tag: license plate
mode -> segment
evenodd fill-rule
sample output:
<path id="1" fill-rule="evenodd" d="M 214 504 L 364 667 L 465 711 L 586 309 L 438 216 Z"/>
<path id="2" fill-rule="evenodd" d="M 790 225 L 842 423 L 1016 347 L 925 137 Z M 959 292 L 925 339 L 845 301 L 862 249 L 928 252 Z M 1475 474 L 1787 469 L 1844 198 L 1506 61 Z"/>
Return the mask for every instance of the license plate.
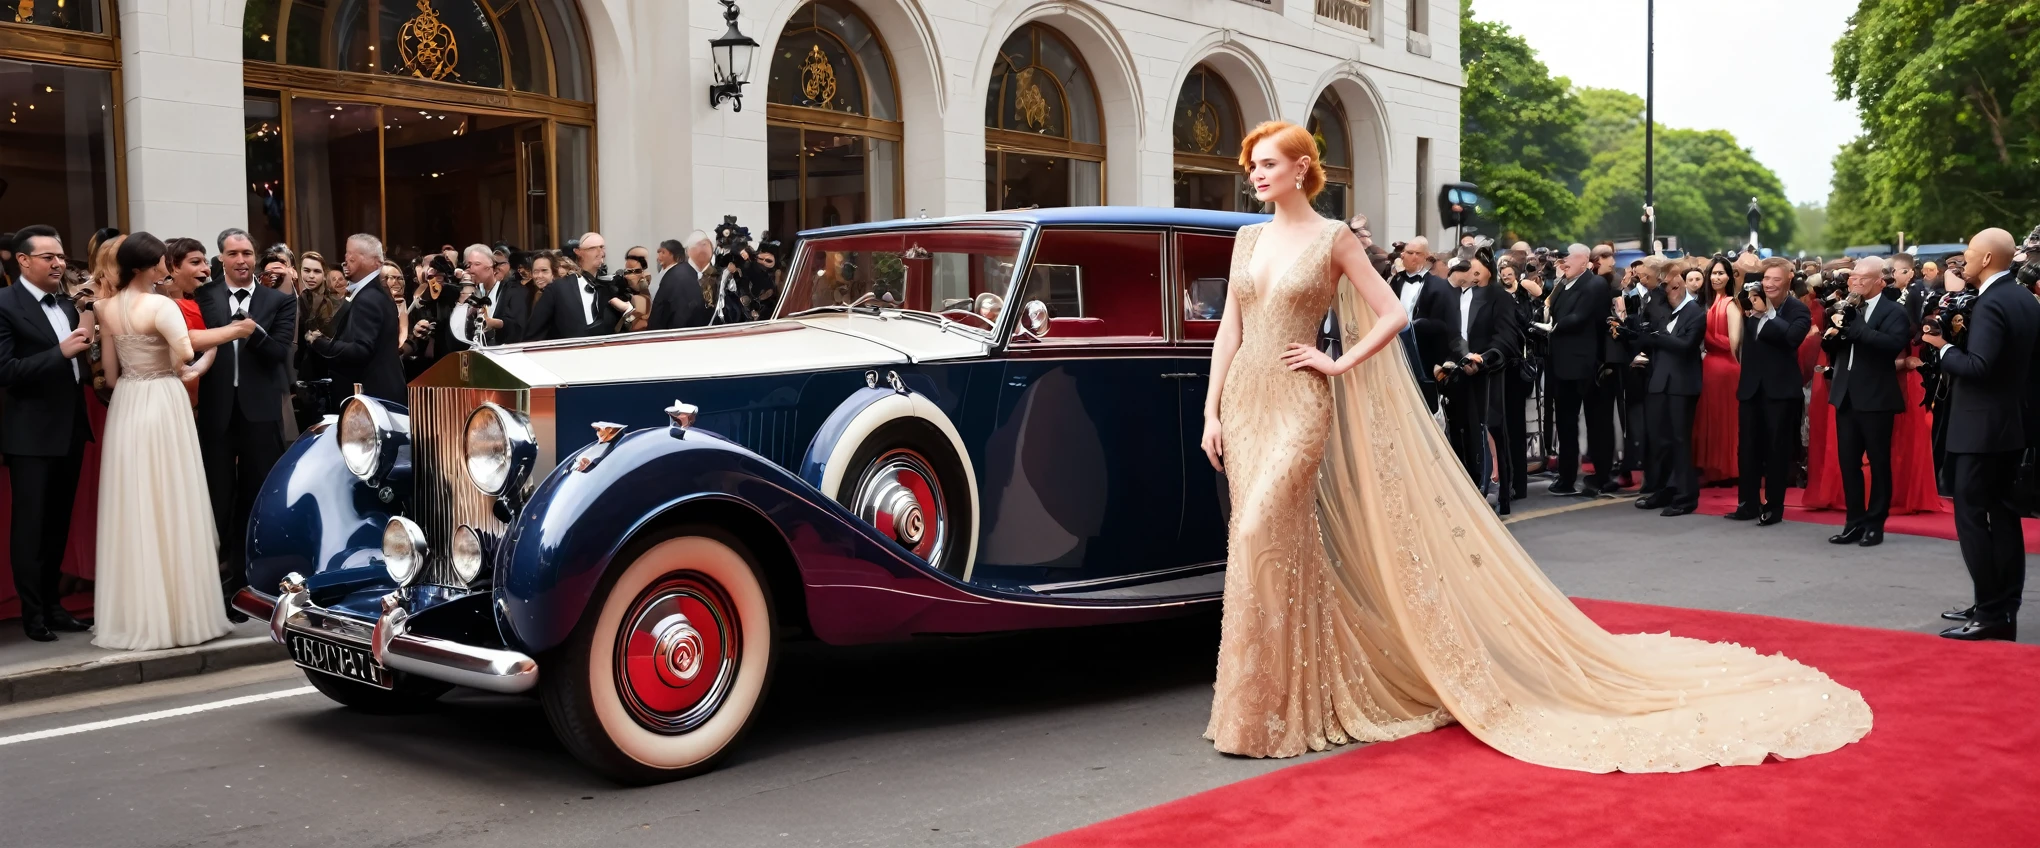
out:
<path id="1" fill-rule="evenodd" d="M 299 666 L 383 689 L 392 688 L 387 669 L 375 661 L 367 650 L 291 631 L 286 631 L 286 646 L 293 659 Z"/>

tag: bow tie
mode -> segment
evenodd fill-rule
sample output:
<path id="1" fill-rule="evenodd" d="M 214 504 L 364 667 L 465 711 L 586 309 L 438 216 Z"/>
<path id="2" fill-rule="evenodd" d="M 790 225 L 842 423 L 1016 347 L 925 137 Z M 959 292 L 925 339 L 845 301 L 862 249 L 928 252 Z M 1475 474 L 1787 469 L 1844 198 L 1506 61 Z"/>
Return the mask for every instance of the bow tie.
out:
<path id="1" fill-rule="evenodd" d="M 52 293 L 46 293 L 40 300 L 41 305 L 47 308 L 54 308 L 56 305 L 56 296 Z"/>
<path id="2" fill-rule="evenodd" d="M 584 283 L 583 287 L 585 292 L 589 294 L 595 294 L 595 287 L 589 283 Z"/>
<path id="3" fill-rule="evenodd" d="M 249 291 L 242 290 L 232 292 L 233 297 L 238 300 L 242 300 L 247 299 L 250 295 Z"/>

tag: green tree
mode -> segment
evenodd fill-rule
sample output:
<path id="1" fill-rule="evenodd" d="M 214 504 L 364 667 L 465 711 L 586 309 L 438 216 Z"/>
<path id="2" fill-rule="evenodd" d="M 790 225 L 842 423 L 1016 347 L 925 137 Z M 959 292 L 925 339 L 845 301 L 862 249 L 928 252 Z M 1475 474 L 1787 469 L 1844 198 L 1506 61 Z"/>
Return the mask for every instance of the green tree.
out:
<path id="1" fill-rule="evenodd" d="M 2040 0 L 1861 0 L 1842 37 L 1834 44 L 1832 72 L 1840 98 L 1855 100 L 1864 125 L 1864 137 L 1837 154 L 1835 181 L 1829 203 L 1831 240 L 1854 244 L 1888 244 L 1901 229 L 1914 241 L 1955 241 L 1990 225 L 2021 231 L 2040 220 Z"/>
<path id="2" fill-rule="evenodd" d="M 1700 252 L 1741 245 L 1748 240 L 1746 209 L 1754 196 L 1765 214 L 1758 233 L 1766 246 L 1783 246 L 1790 243 L 1798 223 L 1777 176 L 1724 130 L 1697 130 L 1659 127 L 1656 132 L 1656 208 L 1659 233 L 1679 236 L 1685 249 Z M 1627 141 L 1594 157 L 1582 192 L 1578 230 L 1588 239 L 1638 238 L 1642 231 L 1644 145 L 1640 128 Z"/>
<path id="3" fill-rule="evenodd" d="M 1646 104 L 1642 97 L 1617 89 L 1587 87 L 1575 90 L 1585 117 L 1576 132 L 1589 157 L 1612 151 L 1625 145 L 1640 145 Z"/>
<path id="4" fill-rule="evenodd" d="M 1828 243 L 1827 209 L 1823 204 L 1801 203 L 1794 206 L 1796 222 L 1794 239 L 1786 245 L 1787 251 L 1793 253 L 1803 252 L 1815 255 L 1824 255 L 1838 252 L 1837 248 Z"/>
<path id="5" fill-rule="evenodd" d="M 1486 212 L 1506 240 L 1552 241 L 1565 237 L 1578 215 L 1576 180 L 1589 159 L 1576 130 L 1584 116 L 1566 78 L 1553 78 L 1527 42 L 1504 25 L 1475 19 L 1470 0 L 1462 0 L 1460 40 L 1465 83 L 1461 98 L 1461 178 L 1480 186 L 1487 203 Z"/>

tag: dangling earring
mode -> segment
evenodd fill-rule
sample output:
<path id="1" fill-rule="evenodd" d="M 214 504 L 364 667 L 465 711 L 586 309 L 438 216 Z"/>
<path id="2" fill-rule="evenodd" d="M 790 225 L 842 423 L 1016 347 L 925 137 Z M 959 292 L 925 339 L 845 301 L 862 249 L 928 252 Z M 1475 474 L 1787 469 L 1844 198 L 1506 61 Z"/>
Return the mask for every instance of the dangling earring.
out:
<path id="1" fill-rule="evenodd" d="M 1295 187 L 1299 192 L 1303 189 L 1305 181 L 1304 175 L 1300 172 L 1295 183 Z"/>

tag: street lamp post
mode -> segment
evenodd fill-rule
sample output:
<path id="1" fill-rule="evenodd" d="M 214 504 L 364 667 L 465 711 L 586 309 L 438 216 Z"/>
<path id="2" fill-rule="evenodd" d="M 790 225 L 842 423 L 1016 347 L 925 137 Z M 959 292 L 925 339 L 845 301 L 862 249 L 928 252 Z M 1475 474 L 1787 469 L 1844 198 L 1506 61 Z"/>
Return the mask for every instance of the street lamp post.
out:
<path id="1" fill-rule="evenodd" d="M 1654 185 L 1654 0 L 1647 0 L 1646 115 L 1645 156 L 1645 202 L 1644 206 L 1645 232 L 1644 250 L 1648 253 L 1656 253 Z"/>
<path id="2" fill-rule="evenodd" d="M 1754 249 L 1760 247 L 1759 240 L 1759 228 L 1763 215 L 1756 197 L 1752 197 L 1746 215 L 1750 230 L 1749 239 L 1749 248 Z"/>

